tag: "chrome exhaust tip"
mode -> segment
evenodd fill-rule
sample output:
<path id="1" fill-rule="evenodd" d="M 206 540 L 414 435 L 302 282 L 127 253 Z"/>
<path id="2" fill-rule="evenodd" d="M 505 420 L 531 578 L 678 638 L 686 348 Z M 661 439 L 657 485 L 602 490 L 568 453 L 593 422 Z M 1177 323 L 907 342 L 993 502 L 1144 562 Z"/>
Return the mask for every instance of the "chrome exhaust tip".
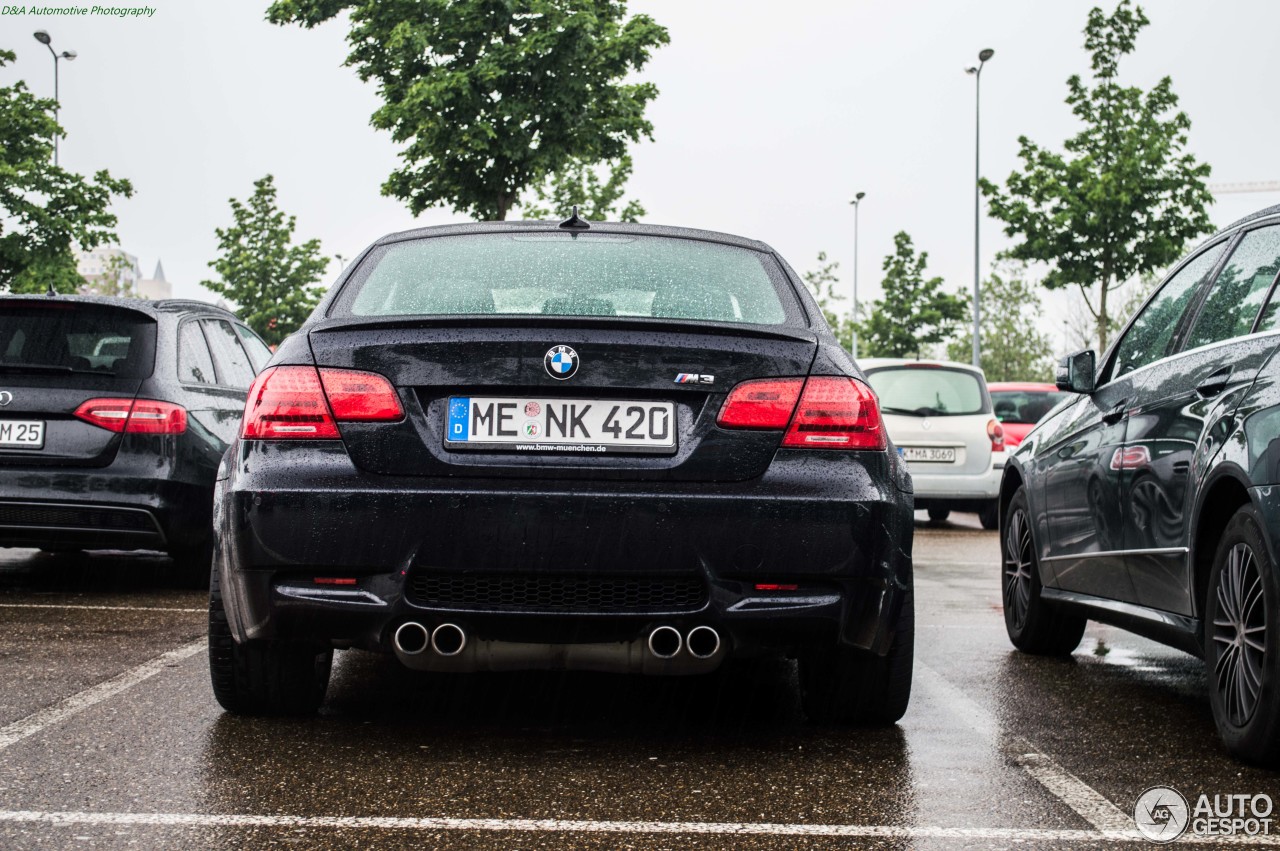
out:
<path id="1" fill-rule="evenodd" d="M 431 640 L 430 633 L 422 624 L 410 621 L 403 624 L 395 631 L 393 640 L 395 648 L 399 653 L 408 656 L 418 655 L 429 648 Z"/>
<path id="2" fill-rule="evenodd" d="M 683 642 L 681 635 L 674 627 L 664 625 L 656 628 L 649 634 L 647 641 L 648 650 L 655 657 L 661 659 L 670 659 L 675 657 L 681 649 Z"/>
<path id="3" fill-rule="evenodd" d="M 456 656 L 464 650 L 467 644 L 467 636 L 463 629 L 455 624 L 448 623 L 437 626 L 431 635 L 430 643 L 435 652 L 443 657 L 449 657 Z"/>
<path id="4" fill-rule="evenodd" d="M 702 660 L 713 658 L 721 649 L 721 640 L 717 631 L 712 627 L 701 625 L 693 628 L 688 632 L 685 641 L 691 655 L 695 658 Z"/>

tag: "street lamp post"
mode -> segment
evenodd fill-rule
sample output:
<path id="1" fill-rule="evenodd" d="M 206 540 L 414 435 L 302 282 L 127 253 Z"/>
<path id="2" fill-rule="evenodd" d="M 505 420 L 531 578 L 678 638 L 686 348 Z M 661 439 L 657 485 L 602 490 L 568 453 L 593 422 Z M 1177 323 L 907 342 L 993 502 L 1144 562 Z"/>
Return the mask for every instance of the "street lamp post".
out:
<path id="1" fill-rule="evenodd" d="M 975 77 L 975 163 L 974 214 L 975 221 L 974 244 L 973 336 L 973 365 L 980 368 L 980 254 L 979 250 L 980 238 L 980 77 L 983 66 L 994 54 L 994 49 L 987 48 L 979 52 L 979 65 L 967 67 L 965 72 Z"/>
<path id="2" fill-rule="evenodd" d="M 73 50 L 62 51 L 60 54 L 51 47 L 51 37 L 46 30 L 38 30 L 33 34 L 35 39 L 47 47 L 53 57 L 55 65 L 55 122 L 58 122 L 59 105 L 59 64 L 60 59 L 73 60 L 77 57 L 77 52 Z M 58 153 L 59 149 L 58 132 L 54 133 L 54 165 L 58 166 Z"/>
<path id="3" fill-rule="evenodd" d="M 858 255 L 858 213 L 860 202 L 865 196 L 865 192 L 859 191 L 850 203 L 855 209 L 854 245 L 853 284 L 851 355 L 856 361 L 858 350 L 858 333 L 857 329 L 858 315 L 858 272 L 859 268 Z"/>

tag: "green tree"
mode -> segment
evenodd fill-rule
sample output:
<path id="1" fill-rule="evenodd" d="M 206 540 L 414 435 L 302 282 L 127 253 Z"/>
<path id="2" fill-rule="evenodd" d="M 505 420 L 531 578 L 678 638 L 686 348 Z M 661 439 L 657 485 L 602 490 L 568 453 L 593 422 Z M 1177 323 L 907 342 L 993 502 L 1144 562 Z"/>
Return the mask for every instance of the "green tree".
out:
<path id="1" fill-rule="evenodd" d="M 950 336 L 956 324 L 967 315 L 966 301 L 956 296 L 942 291 L 943 281 L 942 277 L 924 278 L 928 252 L 916 253 L 910 236 L 904 231 L 894 236 L 895 252 L 885 258 L 883 265 L 885 276 L 882 282 L 883 298 L 874 302 L 868 318 L 859 325 L 860 347 L 871 357 L 920 357 L 927 346 L 943 342 Z"/>
<path id="2" fill-rule="evenodd" d="M 107 210 L 114 195 L 130 197 L 133 186 L 126 180 L 112 178 L 104 169 L 89 180 L 52 164 L 53 137 L 65 135 L 53 117 L 56 102 L 35 97 L 20 80 L 11 86 L 0 88 L 0 290 L 22 293 L 44 292 L 51 286 L 60 293 L 74 293 L 83 282 L 75 270 L 72 246 L 88 249 L 113 239 L 117 218 Z M 13 52 L 0 49 L 0 69 L 17 58 Z"/>
<path id="3" fill-rule="evenodd" d="M 853 322 L 845 305 L 846 299 L 838 290 L 840 282 L 837 272 L 840 263 L 828 260 L 826 252 L 819 252 L 817 259 L 818 268 L 802 272 L 802 278 L 817 302 L 819 307 L 840 344 L 846 351 L 851 348 L 853 336 Z"/>
<path id="4" fill-rule="evenodd" d="M 618 206 L 624 191 L 624 186 L 632 171 L 632 161 L 628 154 L 613 163 L 591 164 L 578 161 L 554 175 L 547 183 L 536 190 L 537 201 L 524 206 L 522 213 L 528 219 L 566 218 L 574 205 L 579 206 L 579 215 L 587 220 L 602 221 L 611 219 L 624 222 L 636 222 L 647 213 L 641 203 L 634 199 L 627 201 L 619 213 Z M 601 170 L 607 171 L 608 179 L 601 180 Z"/>
<path id="5" fill-rule="evenodd" d="M 1043 311 L 1035 286 L 1026 279 L 1026 268 L 1024 264 L 1006 266 L 1003 275 L 995 271 L 983 282 L 981 290 L 982 303 L 990 307 L 982 311 L 980 323 L 981 343 L 981 365 L 988 381 L 1039 381 L 1052 379 L 1052 344 L 1049 336 L 1038 330 Z M 947 354 L 950 359 L 969 363 L 972 353 L 972 333 L 962 335 L 948 345 Z"/>
<path id="6" fill-rule="evenodd" d="M 382 103 L 371 122 L 404 146 L 401 166 L 383 183 L 383 193 L 405 201 L 414 215 L 439 204 L 481 219 L 503 219 L 524 193 L 560 173 L 570 174 L 578 165 L 621 160 L 630 142 L 652 137 L 652 124 L 643 117 L 646 106 L 658 93 L 653 84 L 622 82 L 647 63 L 651 49 L 670 41 L 666 30 L 644 14 L 627 18 L 623 0 L 275 0 L 266 14 L 273 23 L 314 27 L 346 11 L 350 20 L 348 65 L 354 66 L 363 81 L 376 80 Z"/>
<path id="7" fill-rule="evenodd" d="M 234 224 L 228 228 L 215 230 L 219 243 L 220 256 L 208 264 L 219 275 L 219 280 L 201 282 L 202 286 L 229 299 L 239 307 L 241 318 L 269 344 L 277 344 L 301 325 L 319 301 L 322 291 L 315 286 L 330 261 L 322 254 L 319 240 L 313 239 L 299 245 L 292 244 L 296 218 L 278 210 L 273 175 L 268 175 L 254 183 L 254 195 L 245 203 L 230 198 Z"/>
<path id="8" fill-rule="evenodd" d="M 1005 224 L 1005 233 L 1021 240 L 1005 253 L 1018 260 L 1047 262 L 1051 267 L 1042 284 L 1049 288 L 1078 286 L 1097 325 L 1100 348 L 1105 348 L 1111 328 L 1108 294 L 1132 277 L 1169 265 L 1180 256 L 1187 241 L 1212 229 L 1205 206 L 1213 201 L 1205 183 L 1211 169 L 1186 152 L 1190 119 L 1177 109 L 1178 99 L 1167 76 L 1148 92 L 1116 82 L 1119 60 L 1133 51 L 1137 34 L 1149 21 L 1142 9 L 1123 0 L 1109 17 L 1099 8 L 1091 9 L 1085 31 L 1085 49 L 1091 53 L 1092 85 L 1086 85 L 1078 74 L 1069 78 L 1067 102 L 1084 127 L 1064 144 L 1065 154 L 1048 151 L 1024 137 L 1019 138 L 1022 167 L 1010 175 L 1003 190 L 987 180 L 981 181 L 993 216 Z"/>

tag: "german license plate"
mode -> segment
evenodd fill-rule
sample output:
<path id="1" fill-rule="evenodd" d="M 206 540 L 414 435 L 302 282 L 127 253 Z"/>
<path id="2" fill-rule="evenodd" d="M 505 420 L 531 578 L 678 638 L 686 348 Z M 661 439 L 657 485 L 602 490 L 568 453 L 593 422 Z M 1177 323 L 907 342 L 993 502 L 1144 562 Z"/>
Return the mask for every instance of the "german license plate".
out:
<path id="1" fill-rule="evenodd" d="M 672 453 L 676 450 L 675 425 L 675 406 L 672 402 L 498 397 L 450 397 L 446 415 L 446 446 L 451 449 L 495 449 L 520 452 L 550 452 L 599 453 L 615 452 Z"/>
<path id="2" fill-rule="evenodd" d="M 955 448 L 925 447 L 901 447 L 900 452 L 906 461 L 914 462 L 954 463 L 956 458 Z"/>
<path id="3" fill-rule="evenodd" d="M 0 448 L 42 449 L 44 443 L 45 421 L 0 421 Z"/>

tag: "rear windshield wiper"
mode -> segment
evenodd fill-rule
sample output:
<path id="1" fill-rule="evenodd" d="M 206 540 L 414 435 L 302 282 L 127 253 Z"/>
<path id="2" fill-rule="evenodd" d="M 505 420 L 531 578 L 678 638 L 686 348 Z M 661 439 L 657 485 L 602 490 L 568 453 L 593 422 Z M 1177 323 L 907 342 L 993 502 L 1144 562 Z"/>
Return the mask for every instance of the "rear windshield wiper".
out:
<path id="1" fill-rule="evenodd" d="M 915 416 L 919 415 L 917 410 L 913 409 L 907 409 L 885 406 L 880 409 L 884 413 L 900 415 Z"/>
<path id="2" fill-rule="evenodd" d="M 89 369 L 77 369 L 67 366 L 28 364 L 6 364 L 0 363 L 0 372 L 13 373 L 76 374 L 102 376 L 115 376 L 114 372 L 110 371 Z"/>

